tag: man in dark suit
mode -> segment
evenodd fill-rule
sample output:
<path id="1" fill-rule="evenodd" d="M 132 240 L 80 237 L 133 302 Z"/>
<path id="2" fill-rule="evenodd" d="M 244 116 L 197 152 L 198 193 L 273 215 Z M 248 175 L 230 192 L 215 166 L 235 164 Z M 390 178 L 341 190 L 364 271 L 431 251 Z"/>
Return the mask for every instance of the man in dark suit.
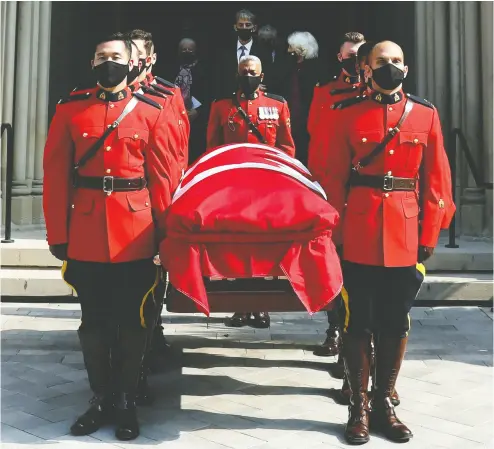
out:
<path id="1" fill-rule="evenodd" d="M 251 55 L 259 56 L 259 47 L 254 35 L 257 31 L 256 17 L 253 13 L 244 9 L 237 12 L 235 18 L 235 23 L 233 27 L 237 35 L 235 46 L 233 46 L 233 42 L 222 48 L 218 48 L 218 53 L 215 58 L 216 62 L 213 66 L 215 71 L 213 74 L 214 78 L 215 96 L 217 98 L 233 92 L 237 89 L 237 78 L 238 64 L 241 57 Z"/>
<path id="2" fill-rule="evenodd" d="M 268 90 L 269 92 L 279 94 L 279 92 L 282 87 L 281 79 L 283 71 L 283 61 L 287 58 L 286 47 L 283 41 L 279 39 L 277 29 L 271 25 L 268 24 L 261 27 L 258 32 L 259 55 L 257 55 L 262 61 L 264 76 L 262 90 Z"/>

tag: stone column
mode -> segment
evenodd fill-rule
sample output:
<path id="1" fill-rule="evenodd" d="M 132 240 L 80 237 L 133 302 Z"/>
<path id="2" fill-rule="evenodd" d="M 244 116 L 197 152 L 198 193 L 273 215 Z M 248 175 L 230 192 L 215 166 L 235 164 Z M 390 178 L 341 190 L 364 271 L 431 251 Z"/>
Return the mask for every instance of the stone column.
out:
<path id="1" fill-rule="evenodd" d="M 13 222 L 17 224 L 30 224 L 32 220 L 32 200 L 30 196 L 30 186 L 27 179 L 27 152 L 29 125 L 28 119 L 31 46 L 31 31 L 33 15 L 33 2 L 19 2 L 18 9 L 17 43 L 15 79 L 14 129 L 15 134 L 14 151 L 14 164 L 12 214 Z"/>
<path id="2" fill-rule="evenodd" d="M 36 120 L 34 133 L 35 137 L 34 172 L 34 176 L 32 188 L 33 200 L 33 223 L 44 223 L 42 204 L 43 180 L 43 152 L 47 134 L 48 120 L 49 73 L 50 63 L 51 11 L 51 2 L 40 2 L 40 9 L 39 32 L 38 57 L 38 68 L 36 114 Z"/>
<path id="3" fill-rule="evenodd" d="M 481 172 L 483 163 L 482 108 L 482 100 L 483 90 L 481 72 L 481 64 L 479 59 L 480 35 L 479 29 L 480 21 L 480 2 L 461 2 L 460 6 L 462 62 L 462 81 L 461 85 L 463 114 L 461 128 L 466 138 L 476 165 L 477 171 Z M 484 228 L 485 191 L 482 187 L 478 187 L 473 177 L 472 172 L 463 153 L 460 157 L 462 172 L 463 190 L 461 200 L 461 230 L 463 235 L 480 235 Z"/>
<path id="4" fill-rule="evenodd" d="M 15 62 L 16 38 L 17 2 L 13 1 L 11 2 L 1 2 L 3 9 L 4 15 L 2 15 L 2 38 L 3 56 L 1 61 L 2 69 L 2 77 L 1 81 L 2 87 L 2 101 L 0 104 L 2 119 L 2 123 L 13 123 L 13 106 Z M 1 158 L 2 192 L 5 192 L 5 176 L 7 143 L 5 138 L 1 140 Z M 5 216 L 5 201 L 2 201 L 2 220 Z"/>
<path id="5" fill-rule="evenodd" d="M 32 188 L 32 182 L 34 175 L 35 130 L 36 116 L 37 110 L 36 105 L 38 85 L 38 79 L 39 25 L 40 2 L 33 2 L 32 11 L 32 24 L 30 40 L 31 40 L 30 50 L 30 71 L 28 93 L 29 97 L 28 106 L 28 126 L 27 149 L 27 154 L 26 177 Z"/>
<path id="6" fill-rule="evenodd" d="M 481 43 L 482 65 L 482 84 L 485 90 L 482 96 L 483 103 L 482 107 L 483 125 L 484 155 L 484 181 L 493 183 L 493 87 L 494 80 L 493 73 L 493 67 L 494 63 L 493 59 L 493 22 L 494 10 L 492 2 L 481 2 L 480 6 L 481 24 Z M 486 201 L 485 214 L 486 232 L 488 236 L 492 237 L 493 233 L 493 190 L 486 190 Z"/>

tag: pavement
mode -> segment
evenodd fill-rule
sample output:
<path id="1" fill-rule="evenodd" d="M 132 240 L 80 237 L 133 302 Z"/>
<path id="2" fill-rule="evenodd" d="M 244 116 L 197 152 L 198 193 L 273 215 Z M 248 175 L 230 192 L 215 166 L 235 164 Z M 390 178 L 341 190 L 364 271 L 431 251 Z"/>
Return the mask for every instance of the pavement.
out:
<path id="1" fill-rule="evenodd" d="M 141 436 L 133 442 L 126 443 L 115 440 L 113 427 L 105 427 L 88 437 L 73 437 L 67 434 L 74 419 L 87 408 L 90 393 L 76 332 L 80 316 L 78 304 L 27 304 L 6 303 L 1 305 L 2 346 L 1 361 L 1 448 L 34 448 L 44 445 L 73 448 L 261 449 L 319 449 L 346 448 L 343 432 L 348 410 L 333 400 L 334 389 L 340 388 L 341 381 L 332 378 L 327 371 L 336 359 L 315 357 L 312 353 L 313 346 L 323 341 L 326 322 L 325 314 L 319 313 L 311 317 L 304 313 L 272 314 L 272 328 L 264 330 L 226 328 L 223 323 L 224 315 L 213 316 L 164 314 L 165 332 L 173 348 L 165 372 L 150 376 L 150 384 L 157 396 L 154 406 L 140 408 Z M 493 428 L 493 317 L 490 308 L 468 307 L 417 308 L 412 309 L 412 328 L 408 349 L 397 386 L 402 402 L 397 409 L 398 416 L 411 427 L 415 436 L 404 448 L 448 448 L 469 449 L 494 447 Z M 393 448 L 397 445 L 373 433 L 371 440 L 364 448 Z"/>

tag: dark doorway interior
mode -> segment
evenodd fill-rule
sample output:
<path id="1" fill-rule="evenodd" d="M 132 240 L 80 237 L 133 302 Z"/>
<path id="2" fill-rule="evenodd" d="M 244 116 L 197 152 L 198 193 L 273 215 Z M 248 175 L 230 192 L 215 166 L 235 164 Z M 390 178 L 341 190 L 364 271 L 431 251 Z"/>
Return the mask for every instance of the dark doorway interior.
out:
<path id="1" fill-rule="evenodd" d="M 185 2 L 53 2 L 50 83 L 50 117 L 59 98 L 66 95 L 77 85 L 87 87 L 92 79 L 89 63 L 94 51 L 94 43 L 97 36 L 137 28 L 152 31 L 159 57 L 155 73 L 165 75 L 168 64 L 175 56 L 178 41 L 183 37 L 192 37 L 197 40 L 202 57 L 207 60 L 214 52 L 220 51 L 224 42 L 234 40 L 233 31 L 234 15 L 237 10 L 247 8 L 257 14 L 260 25 L 269 23 L 275 26 L 284 38 L 294 30 L 309 30 L 319 42 L 320 56 L 328 61 L 328 70 L 337 70 L 334 63 L 338 36 L 347 31 L 361 31 L 370 40 L 391 39 L 404 47 L 407 64 L 411 66 L 410 74 L 407 80 L 406 91 L 415 92 L 414 61 L 415 19 L 413 2 Z"/>

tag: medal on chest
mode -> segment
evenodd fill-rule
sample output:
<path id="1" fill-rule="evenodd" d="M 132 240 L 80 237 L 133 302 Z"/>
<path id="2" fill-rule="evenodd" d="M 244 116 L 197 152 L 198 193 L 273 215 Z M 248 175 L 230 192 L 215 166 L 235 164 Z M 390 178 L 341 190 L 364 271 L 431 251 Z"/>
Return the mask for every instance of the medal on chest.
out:
<path id="1" fill-rule="evenodd" d="M 258 118 L 261 120 L 275 120 L 279 119 L 279 112 L 277 107 L 259 107 L 258 110 Z"/>

